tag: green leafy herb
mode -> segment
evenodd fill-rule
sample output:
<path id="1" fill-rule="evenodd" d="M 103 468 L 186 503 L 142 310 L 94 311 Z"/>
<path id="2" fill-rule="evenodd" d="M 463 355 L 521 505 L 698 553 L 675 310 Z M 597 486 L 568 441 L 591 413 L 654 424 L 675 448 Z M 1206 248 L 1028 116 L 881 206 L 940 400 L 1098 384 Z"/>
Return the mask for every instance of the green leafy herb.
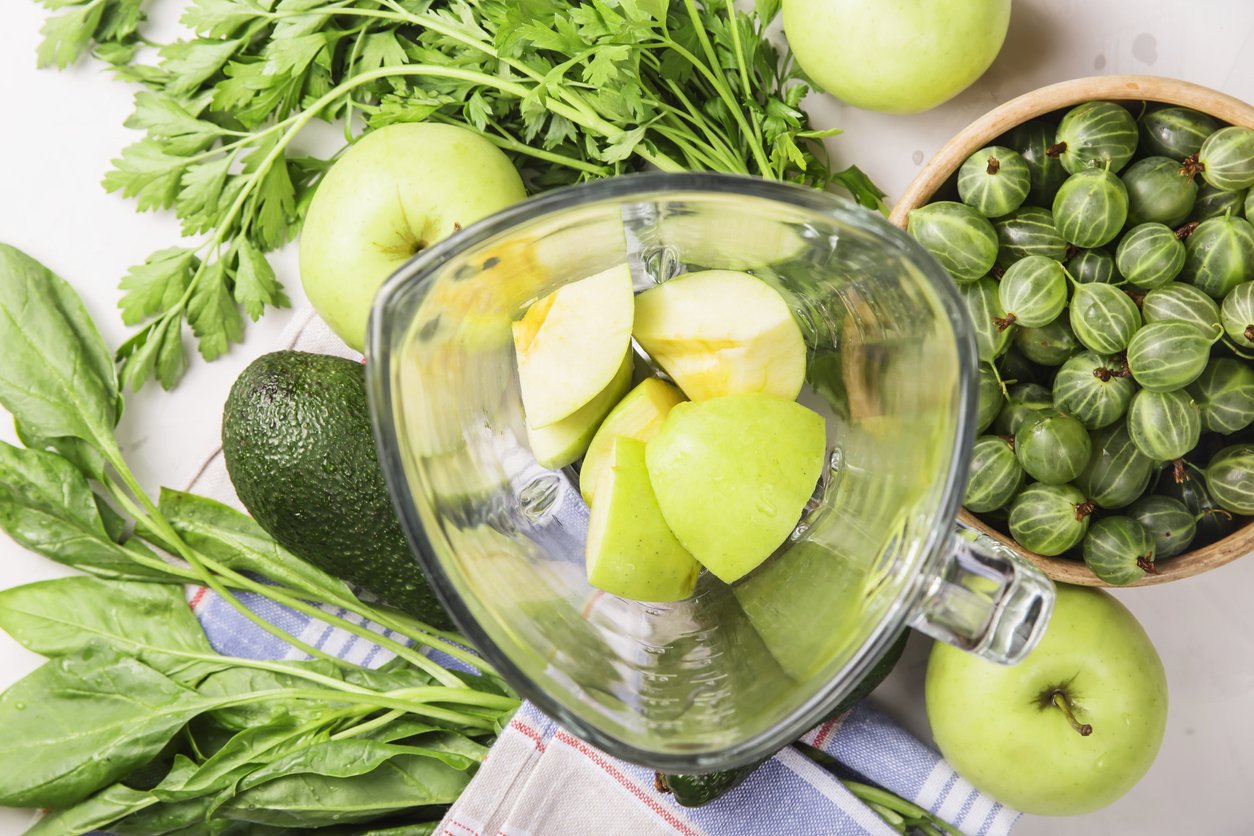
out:
<path id="1" fill-rule="evenodd" d="M 196 36 L 158 46 L 155 64 L 136 62 L 137 0 L 88 0 L 49 20 L 48 61 L 64 66 L 92 44 L 122 79 L 143 83 L 128 124 L 146 136 L 123 151 L 104 180 L 105 188 L 135 199 L 140 210 L 174 209 L 187 235 L 203 236 L 197 244 L 158 251 L 123 278 L 122 318 L 139 329 L 118 351 L 126 384 L 135 387 L 152 378 L 171 388 L 184 371 L 183 328 L 189 325 L 204 359 L 215 359 L 244 336 L 244 319 L 289 302 L 264 254 L 295 237 L 317 184 L 333 161 L 293 154 L 294 141 L 314 119 L 340 122 L 350 143 L 352 127 L 364 121 L 366 130 L 399 122 L 432 121 L 463 125 L 482 134 L 512 157 L 532 191 L 652 167 L 667 171 L 706 170 L 755 175 L 827 188 L 840 185 L 866 206 L 878 207 L 882 193 L 856 168 L 834 171 L 819 140 L 839 131 L 812 131 L 801 103 L 809 89 L 789 55 L 780 53 L 765 34 L 780 8 L 777 2 L 759 2 L 751 13 L 714 0 L 372 0 L 351 4 L 313 0 L 193 0 L 182 18 Z"/>

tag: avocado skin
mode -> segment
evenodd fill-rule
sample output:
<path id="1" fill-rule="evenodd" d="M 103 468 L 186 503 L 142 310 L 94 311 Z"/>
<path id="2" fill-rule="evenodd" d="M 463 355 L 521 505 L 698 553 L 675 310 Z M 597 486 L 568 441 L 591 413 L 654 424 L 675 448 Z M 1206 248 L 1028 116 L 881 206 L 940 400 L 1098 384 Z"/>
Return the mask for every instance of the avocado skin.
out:
<path id="1" fill-rule="evenodd" d="M 449 628 L 452 623 L 423 576 L 398 521 L 378 461 L 369 418 L 363 365 L 343 358 L 293 351 L 279 351 L 259 357 L 243 371 L 232 387 L 223 412 L 222 440 L 226 466 L 239 498 L 260 525 L 283 547 L 328 573 L 382 597 L 386 602 L 436 627 Z"/>
<path id="2" fill-rule="evenodd" d="M 657 787 L 669 789 L 679 804 L 690 807 L 697 807 L 711 802 L 737 787 L 764 763 L 765 759 L 745 766 L 716 772 L 700 774 L 671 774 L 657 773 Z M 897 639 L 853 691 L 842 700 L 827 716 L 828 721 L 849 710 L 869 695 L 891 672 L 901 657 L 908 639 L 908 631 L 903 631 Z"/>

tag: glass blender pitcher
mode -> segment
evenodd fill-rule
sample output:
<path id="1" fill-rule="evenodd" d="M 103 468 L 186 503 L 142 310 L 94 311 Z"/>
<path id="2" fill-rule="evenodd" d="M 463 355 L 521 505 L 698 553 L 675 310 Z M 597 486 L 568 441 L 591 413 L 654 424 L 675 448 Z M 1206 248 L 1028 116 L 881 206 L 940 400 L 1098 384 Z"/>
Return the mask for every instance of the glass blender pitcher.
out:
<path id="1" fill-rule="evenodd" d="M 823 720 L 907 626 L 1001 663 L 1017 661 L 1036 644 L 1052 610 L 1053 586 L 1038 570 L 990 541 L 972 542 L 954 528 L 975 428 L 977 362 L 971 323 L 949 276 L 916 242 L 878 216 L 829 193 L 755 178 L 708 174 L 643 174 L 557 190 L 511 207 L 422 252 L 383 286 L 371 316 L 367 369 L 376 434 L 388 484 L 419 562 L 460 628 L 515 689 L 577 735 L 617 756 L 658 769 L 693 772 L 728 768 L 765 758 Z M 747 271 L 771 284 L 788 300 L 807 343 L 807 382 L 799 400 L 827 418 L 827 465 L 790 539 L 754 572 L 730 586 L 703 572 L 692 599 L 648 605 L 602 593 L 585 582 L 584 547 L 588 511 L 580 496 L 576 466 L 552 471 L 539 465 L 528 449 L 510 325 L 534 302 L 559 287 L 626 261 L 638 293 L 685 272 L 715 268 Z"/>

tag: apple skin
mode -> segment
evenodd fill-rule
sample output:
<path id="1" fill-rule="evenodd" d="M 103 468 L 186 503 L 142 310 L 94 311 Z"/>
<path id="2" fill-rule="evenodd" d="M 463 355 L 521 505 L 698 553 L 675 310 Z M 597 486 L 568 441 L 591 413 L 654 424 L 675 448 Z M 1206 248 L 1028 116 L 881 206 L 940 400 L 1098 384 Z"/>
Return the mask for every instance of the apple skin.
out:
<path id="1" fill-rule="evenodd" d="M 509 159 L 486 139 L 467 129 L 443 124 L 408 123 L 386 126 L 366 134 L 337 161 L 319 185 L 307 213 L 299 243 L 300 272 L 305 292 L 323 321 L 352 348 L 362 351 L 369 312 L 379 286 L 394 272 L 421 249 L 527 196 L 522 181 Z"/>
<path id="2" fill-rule="evenodd" d="M 596 502 L 591 508 L 586 545 L 586 568 L 589 584 L 612 594 L 639 601 L 652 602 L 680 601 L 691 596 L 701 567 L 678 541 L 663 517 L 651 485 L 646 464 L 645 443 L 620 435 L 614 439 L 607 466 L 600 475 Z"/>
<path id="3" fill-rule="evenodd" d="M 1163 739 L 1167 716 L 1167 686 L 1164 668 L 1151 642 L 1133 615 L 1113 597 L 1098 589 L 1058 585 L 1054 614 L 1039 645 L 1020 664 L 1003 667 L 939 642 L 933 647 L 926 676 L 926 707 L 933 734 L 942 753 L 965 779 L 997 800 L 1028 813 L 1042 815 L 1078 815 L 1106 807 L 1129 791 L 1151 767 Z M 1040 707 L 1040 696 L 1059 686 L 1065 687 L 1079 723 L 1092 725 L 1091 735 L 1083 736 L 1073 728 L 1057 706 Z"/>
<path id="4" fill-rule="evenodd" d="M 635 308 L 631 273 L 625 263 L 585 278 L 566 284 L 531 305 L 520 321 L 512 325 L 522 401 L 528 427 L 543 428 L 570 416 L 601 393 L 616 374 L 630 345 Z"/>
<path id="5" fill-rule="evenodd" d="M 819 88 L 858 108 L 893 113 L 915 113 L 935 107 L 965 89 L 988 69 L 1003 45 L 1009 22 L 1012 0 L 782 0 L 785 35 L 800 66 Z"/>
<path id="6" fill-rule="evenodd" d="M 664 518 L 681 543 L 711 573 L 726 583 L 733 583 L 765 561 L 793 532 L 822 472 L 826 445 L 826 425 L 821 415 L 799 404 L 761 393 L 749 393 L 675 405 L 646 449 L 648 472 Z"/>
<path id="7" fill-rule="evenodd" d="M 616 437 L 626 436 L 646 443 L 656 436 L 670 410 L 684 399 L 682 394 L 673 386 L 657 378 L 646 378 L 618 402 L 605 418 L 587 448 L 586 454 L 580 468 L 579 488 L 584 499 L 589 505 L 593 503 L 597 484 L 603 471 L 607 467 Z"/>

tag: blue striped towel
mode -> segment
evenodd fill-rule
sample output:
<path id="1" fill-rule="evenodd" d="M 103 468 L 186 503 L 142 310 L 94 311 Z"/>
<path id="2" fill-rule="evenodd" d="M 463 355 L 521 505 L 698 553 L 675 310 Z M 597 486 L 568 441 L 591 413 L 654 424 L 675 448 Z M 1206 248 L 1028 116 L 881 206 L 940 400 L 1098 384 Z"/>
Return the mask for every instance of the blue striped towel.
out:
<path id="1" fill-rule="evenodd" d="M 685 808 L 655 788 L 653 771 L 618 760 L 571 735 L 529 703 L 523 705 L 491 750 L 484 765 L 441 824 L 441 836 L 542 836 L 546 834 L 737 834 L 869 834 L 889 836 L 895 832 L 827 771 L 792 747 L 782 750 L 740 786 L 703 808 Z M 866 703 L 808 733 L 802 741 L 831 755 L 856 778 L 882 787 L 936 814 L 970 836 L 1001 836 L 1008 833 L 1020 814 L 993 801 L 960 777 L 940 756 Z M 214 646 L 222 653 L 253 658 L 307 658 L 304 654 L 253 625 L 209 590 L 189 588 L 189 601 Z M 239 597 L 262 616 L 316 648 L 364 666 L 382 665 L 392 653 L 339 629 L 256 596 L 244 594 Z M 354 356 L 310 311 L 294 318 L 280 346 L 315 352 Z M 219 451 L 209 456 L 192 481 L 190 490 L 239 506 Z M 465 667 L 435 650 L 430 654 L 448 667 Z M 400 639 L 383 628 L 363 621 L 371 630 Z M 335 615 L 358 618 L 340 609 Z"/>

